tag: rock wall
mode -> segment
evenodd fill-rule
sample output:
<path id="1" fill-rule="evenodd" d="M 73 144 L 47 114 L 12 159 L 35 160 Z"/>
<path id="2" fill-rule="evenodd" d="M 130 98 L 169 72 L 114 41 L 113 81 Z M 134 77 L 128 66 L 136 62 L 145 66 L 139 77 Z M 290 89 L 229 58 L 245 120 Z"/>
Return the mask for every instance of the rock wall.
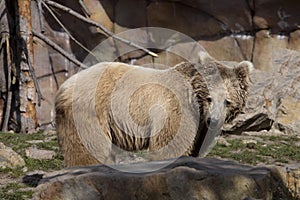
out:
<path id="1" fill-rule="evenodd" d="M 265 71 L 272 69 L 272 60 L 277 48 L 284 48 L 294 50 L 300 50 L 299 35 L 300 15 L 298 11 L 300 8 L 300 4 L 295 1 L 265 1 L 267 0 L 231 1 L 225 2 L 220 0 L 206 1 L 199 0 L 175 1 L 124 0 L 120 1 L 100 1 L 86 0 L 85 3 L 92 14 L 91 18 L 104 25 L 112 32 L 118 33 L 129 29 L 150 26 L 167 28 L 181 32 L 188 35 L 198 42 L 214 57 L 220 60 L 227 60 L 240 61 L 245 59 L 253 61 L 256 67 Z M 85 40 L 87 46 L 91 47 L 91 44 L 100 44 L 93 38 L 90 40 Z"/>
<path id="2" fill-rule="evenodd" d="M 110 31 L 114 33 L 119 33 L 130 29 L 149 26 L 169 28 L 186 34 L 198 42 L 215 58 L 221 60 L 231 60 L 235 61 L 252 60 L 256 68 L 268 72 L 272 72 L 278 70 L 274 64 L 278 50 L 300 50 L 300 3 L 295 0 L 241 0 L 231 1 L 213 0 L 209 1 L 201 0 L 175 0 L 171 1 L 161 0 L 83 0 L 90 13 L 90 18 L 97 21 Z M 37 108 L 37 115 L 40 126 L 51 124 L 54 120 L 53 101 L 56 90 L 63 81 L 78 70 L 77 67 L 39 39 L 35 38 L 34 51 L 34 65 L 45 100 L 42 102 L 42 106 Z M 100 30 L 87 24 L 64 12 L 56 9 L 55 12 L 60 20 L 75 38 L 85 46 L 91 50 L 107 38 Z M 79 47 L 53 18 L 45 8 L 44 10 L 45 34 L 68 52 L 81 61 L 87 56 L 88 52 Z M 137 51 L 122 56 L 119 60 L 129 62 L 133 61 L 137 64 L 154 63 L 162 63 L 171 66 L 179 62 L 180 58 L 158 49 L 159 58 L 153 58 L 141 51 Z M 35 1 L 32 1 L 33 29 L 41 32 Z M 84 15 L 78 2 L 68 1 L 55 1 L 67 6 Z M 148 42 L 155 42 L 160 38 L 152 38 Z M 143 38 L 143 34 L 135 36 Z M 108 59 L 104 56 L 103 60 Z"/>
<path id="3" fill-rule="evenodd" d="M 247 104 L 246 103 L 245 113 L 239 115 L 231 123 L 223 125 L 223 131 L 230 133 L 240 134 L 246 131 L 260 131 L 283 132 L 286 134 L 300 135 L 300 118 L 298 114 L 300 110 L 300 52 L 283 49 L 278 49 L 274 54 L 274 61 L 272 64 L 272 70 L 269 72 L 258 70 L 254 70 L 251 78 L 253 83 L 250 89 L 250 93 Z"/>

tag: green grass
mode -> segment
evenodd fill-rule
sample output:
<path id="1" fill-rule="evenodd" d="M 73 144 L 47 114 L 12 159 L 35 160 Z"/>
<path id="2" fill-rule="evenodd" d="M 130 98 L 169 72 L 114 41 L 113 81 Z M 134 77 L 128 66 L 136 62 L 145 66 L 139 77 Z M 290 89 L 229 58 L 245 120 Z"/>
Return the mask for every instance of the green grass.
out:
<path id="1" fill-rule="evenodd" d="M 58 149 L 57 138 L 46 142 L 44 139 L 52 136 L 48 136 L 41 133 L 26 134 L 4 133 L 0 133 L 0 141 L 6 145 L 6 146 L 10 147 L 19 154 L 20 154 L 25 161 L 25 167 L 21 167 L 11 168 L 0 168 L 0 176 L 7 177 L 14 179 L 21 179 L 29 172 L 36 170 L 42 170 L 47 172 L 52 171 L 58 170 L 63 168 L 63 158 L 61 153 Z M 21 183 L 10 183 L 5 186 L 0 186 L 0 199 L 7 200 L 16 200 L 31 199 L 33 192 L 34 188 L 28 185 Z M 38 160 L 26 157 L 25 149 L 35 145 L 39 149 L 52 150 L 56 152 L 56 156 L 50 160 Z M 35 144 L 31 144 L 27 142 L 32 140 L 42 140 L 45 142 Z M 23 172 L 26 166 L 27 170 L 27 172 Z"/>
<path id="2" fill-rule="evenodd" d="M 49 160 L 38 160 L 30 158 L 25 157 L 25 160 L 26 166 L 30 172 L 31 171 L 37 170 L 50 171 L 59 170 L 63 168 L 63 159 L 62 155 L 56 155 L 53 159 Z"/>
<path id="3" fill-rule="evenodd" d="M 257 142 L 257 144 L 251 146 L 251 148 L 245 144 L 242 143 L 241 139 L 230 139 L 226 140 L 232 145 L 228 147 L 223 145 L 217 144 L 212 150 L 207 157 L 219 157 L 236 160 L 242 163 L 251 164 L 256 164 L 262 162 L 268 164 L 273 164 L 276 162 L 284 163 L 288 163 L 290 161 L 300 162 L 300 147 L 295 146 L 293 142 L 299 142 L 300 139 L 294 136 L 293 137 L 285 136 L 258 136 L 265 141 L 272 141 L 269 143 L 261 142 Z"/>
<path id="4" fill-rule="evenodd" d="M 4 143 L 7 146 L 11 147 L 11 148 L 22 156 L 26 163 L 26 166 L 29 167 L 29 170 L 34 169 L 53 170 L 57 170 L 62 168 L 63 167 L 62 162 L 63 159 L 61 153 L 58 149 L 58 146 L 57 139 L 41 142 L 43 143 L 31 144 L 26 141 L 37 140 L 43 140 L 48 136 L 46 136 L 41 133 L 26 134 L 4 133 L 0 133 L 0 141 Z M 51 160 L 36 160 L 29 158 L 26 157 L 25 151 L 24 150 L 34 145 L 40 149 L 51 150 L 55 151 L 57 155 Z"/>
<path id="5" fill-rule="evenodd" d="M 33 194 L 33 190 L 21 190 L 27 187 L 23 184 L 19 183 L 9 183 L 9 184 L 2 188 L 1 187 L 0 195 L 0 199 L 7 200 L 20 200 L 31 199 Z"/>
<path id="6" fill-rule="evenodd" d="M 11 147 L 13 150 L 22 155 L 25 155 L 25 151 L 24 150 L 29 147 L 33 145 L 25 141 L 34 140 L 42 140 L 46 137 L 44 135 L 39 133 L 29 134 L 24 134 L 6 133 L 0 133 L 0 141 L 6 145 L 7 146 Z"/>
<path id="7" fill-rule="evenodd" d="M 19 166 L 15 168 L 6 167 L 8 168 L 0 168 L 0 175 L 2 174 L 9 175 L 9 177 L 13 178 L 17 178 L 23 175 L 24 175 L 23 168 L 24 167 L 19 167 Z"/>

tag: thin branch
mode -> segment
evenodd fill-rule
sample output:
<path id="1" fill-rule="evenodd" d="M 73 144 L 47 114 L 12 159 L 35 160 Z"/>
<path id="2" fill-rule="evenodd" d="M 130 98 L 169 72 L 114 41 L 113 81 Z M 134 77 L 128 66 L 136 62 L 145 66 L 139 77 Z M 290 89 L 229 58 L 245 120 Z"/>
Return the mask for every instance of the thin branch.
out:
<path id="1" fill-rule="evenodd" d="M 75 58 L 70 54 L 60 47 L 55 43 L 52 41 L 47 37 L 42 34 L 37 32 L 33 30 L 32 32 L 34 36 L 35 36 L 43 41 L 57 51 L 65 57 L 75 64 L 79 67 L 85 69 L 89 68 L 84 64 Z"/>
<path id="2" fill-rule="evenodd" d="M 49 58 L 51 70 L 51 74 L 49 75 L 52 75 L 54 79 L 56 86 L 57 91 L 59 89 L 59 85 L 56 75 L 56 73 L 61 72 L 65 72 L 65 70 L 60 70 L 56 72 L 55 71 L 54 69 L 52 57 L 49 55 Z"/>
<path id="3" fill-rule="evenodd" d="M 52 71 L 54 70 L 53 67 L 53 62 L 51 56 L 49 56 L 49 59 L 51 59 L 50 62 L 51 72 L 41 75 L 38 77 L 37 78 L 38 80 L 52 76 L 50 77 L 54 77 L 55 84 L 58 84 L 57 78 L 53 76 L 56 75 L 58 73 L 65 73 L 69 71 L 65 69 L 58 70 L 56 71 Z"/>
<path id="4" fill-rule="evenodd" d="M 96 58 L 96 60 L 98 60 L 95 54 L 88 49 L 81 43 L 73 37 L 73 36 L 67 29 L 64 25 L 56 16 L 49 6 L 47 6 L 47 4 L 43 2 L 42 2 L 44 7 L 48 10 L 51 15 L 55 20 L 64 30 L 75 43 L 77 44 L 83 49 L 90 54 Z"/>
<path id="5" fill-rule="evenodd" d="M 6 45 L 7 60 L 7 64 L 8 70 L 7 68 L 8 73 L 7 78 L 7 87 L 8 93 L 6 101 L 6 106 L 4 118 L 2 129 L 2 132 L 7 132 L 8 130 L 8 124 L 10 116 L 11 108 L 12 99 L 11 76 L 12 69 L 11 64 L 12 66 L 11 59 L 10 48 L 9 39 L 9 35 L 7 34 L 2 34 L 3 37 L 5 37 Z"/>
<path id="6" fill-rule="evenodd" d="M 41 0 L 36 0 L 37 3 L 38 13 L 40 25 L 41 33 L 44 33 L 45 31 L 44 21 L 43 14 L 42 3 L 44 2 Z"/>
<path id="7" fill-rule="evenodd" d="M 106 35 L 116 39 L 130 46 L 134 47 L 143 51 L 154 57 L 158 57 L 158 55 L 153 52 L 152 52 L 145 48 L 132 42 L 117 36 L 108 30 L 103 26 L 97 22 L 93 20 L 87 18 L 76 12 L 70 8 L 57 3 L 50 0 L 43 0 L 49 5 L 55 7 L 64 11 L 85 22 L 101 29 Z"/>
<path id="8" fill-rule="evenodd" d="M 89 17 L 91 16 L 91 13 L 90 12 L 83 1 L 82 0 L 78 0 L 79 3 L 84 13 Z"/>
<path id="9" fill-rule="evenodd" d="M 38 83 L 37 77 L 36 77 L 34 68 L 33 68 L 31 60 L 29 55 L 28 50 L 25 44 L 24 43 L 25 48 L 24 51 L 27 61 L 29 69 L 29 71 L 33 80 L 35 88 L 38 98 L 38 106 L 41 106 L 41 101 L 45 99 L 42 94 Z"/>

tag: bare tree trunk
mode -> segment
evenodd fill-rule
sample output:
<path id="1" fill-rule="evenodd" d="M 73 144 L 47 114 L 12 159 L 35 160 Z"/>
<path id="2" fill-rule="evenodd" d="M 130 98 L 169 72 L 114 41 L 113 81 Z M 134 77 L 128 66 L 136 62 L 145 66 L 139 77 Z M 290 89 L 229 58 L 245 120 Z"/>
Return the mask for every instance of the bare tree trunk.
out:
<path id="1" fill-rule="evenodd" d="M 19 94 L 20 106 L 19 108 L 20 114 L 21 132 L 24 133 L 35 131 L 37 126 L 36 111 L 36 89 L 32 78 L 30 73 L 31 61 L 33 61 L 33 45 L 32 30 L 31 7 L 31 0 L 17 0 L 17 24 L 19 28 L 17 31 L 18 37 L 19 35 L 17 46 L 17 56 L 19 60 L 17 65 L 20 70 L 19 85 Z"/>
<path id="2" fill-rule="evenodd" d="M 7 77 L 7 60 L 5 44 L 5 39 L 9 34 L 9 28 L 7 16 L 6 2 L 4 1 L 0 1 L 0 15 L 2 16 L 0 20 L 1 41 L 0 48 L 0 99 L 0 124 L 2 132 L 7 130 L 7 126 L 6 122 L 9 119 L 5 119 L 7 115 L 6 113 L 10 111 L 7 108 L 7 101 L 8 91 L 7 84 L 8 86 Z M 5 101 L 6 98 L 6 103 Z"/>

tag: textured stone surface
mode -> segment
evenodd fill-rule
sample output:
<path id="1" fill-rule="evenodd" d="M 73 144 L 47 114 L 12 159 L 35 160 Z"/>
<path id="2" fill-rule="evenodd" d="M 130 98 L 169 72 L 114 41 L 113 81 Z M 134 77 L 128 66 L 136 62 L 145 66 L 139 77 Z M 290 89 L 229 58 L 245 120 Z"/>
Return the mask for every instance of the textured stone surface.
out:
<path id="1" fill-rule="evenodd" d="M 288 166 L 284 167 L 268 166 L 255 167 L 243 165 L 233 162 L 214 159 L 200 159 L 183 157 L 173 163 L 165 168 L 149 173 L 126 173 L 118 171 L 102 165 L 82 168 L 76 168 L 59 171 L 45 176 L 38 187 L 35 193 L 34 199 L 208 199 L 212 200 L 219 199 L 289 199 L 296 195 L 299 190 L 296 185 L 299 183 L 299 166 Z M 139 164 L 127 167 L 136 167 L 140 170 L 155 166 L 167 161 L 162 161 L 145 164 Z"/>
<path id="2" fill-rule="evenodd" d="M 41 92 L 43 95 L 44 99 L 41 103 L 41 106 L 36 108 L 37 112 L 37 116 L 39 125 L 42 126 L 50 123 L 54 121 L 54 116 L 55 118 L 54 111 L 54 100 L 57 89 L 58 88 L 57 83 L 55 78 L 57 75 L 53 76 L 49 76 L 41 78 L 39 78 L 39 85 L 41 88 Z"/>
<path id="3" fill-rule="evenodd" d="M 225 125 L 224 130 L 233 133 L 237 133 L 239 134 L 243 131 L 255 131 L 268 130 L 272 128 L 275 128 L 290 134 L 300 134 L 300 121 L 299 117 L 300 101 L 300 52 L 283 49 L 278 49 L 274 54 L 274 60 L 272 60 L 272 64 L 273 70 L 268 72 L 263 72 L 256 69 L 252 75 L 252 80 L 253 84 L 250 90 L 250 95 L 246 106 L 245 113 L 240 115 L 230 124 Z"/>
<path id="4" fill-rule="evenodd" d="M 147 19 L 146 18 L 146 14 L 145 10 L 146 10 L 147 1 L 145 0 L 141 0 L 137 1 L 133 0 L 127 0 L 125 1 L 118 1 L 115 6 L 115 17 L 114 32 L 117 33 L 124 31 L 131 28 L 145 27 Z"/>
<path id="5" fill-rule="evenodd" d="M 0 142 L 0 168 L 12 167 L 23 166 L 25 165 L 25 163 L 21 156 L 14 151 L 9 147 L 5 146 L 4 144 Z"/>
<path id="6" fill-rule="evenodd" d="M 270 32 L 267 30 L 263 30 L 258 32 L 256 34 L 255 44 L 253 52 L 253 62 L 257 69 L 260 69 L 266 71 L 273 72 L 274 68 L 273 69 L 275 59 L 279 59 L 278 58 L 277 56 L 281 56 L 275 53 L 281 49 L 287 49 L 288 47 L 288 37 L 283 35 L 282 36 L 278 35 L 270 35 Z"/>
<path id="7" fill-rule="evenodd" d="M 296 31 L 290 33 L 289 44 L 289 48 L 292 50 L 300 51 L 300 30 L 296 30 Z"/>
<path id="8" fill-rule="evenodd" d="M 108 29 L 108 30 L 113 32 L 114 26 L 115 17 L 114 16 L 114 1 L 108 0 L 94 1 L 96 0 L 85 0 L 82 2 L 84 2 L 88 9 L 91 15 L 90 18 L 96 21 L 101 24 Z M 97 31 L 93 32 L 96 33 Z"/>
<path id="9" fill-rule="evenodd" d="M 47 159 L 48 159 L 48 160 L 53 158 L 56 154 L 54 151 L 49 150 L 39 149 L 35 147 L 30 147 L 25 150 L 25 152 L 27 157 L 40 160 Z"/>
<path id="10" fill-rule="evenodd" d="M 299 14 L 300 5 L 297 1 L 291 0 L 286 1 L 282 0 L 255 0 L 255 10 L 254 21 L 255 27 L 265 29 L 270 29 L 274 32 L 288 31 L 299 28 L 299 24 L 300 12 Z"/>
<path id="11" fill-rule="evenodd" d="M 181 3 L 189 6 L 195 8 L 201 12 L 203 12 L 212 18 L 221 23 L 221 27 L 223 31 L 237 32 L 241 32 L 252 30 L 252 26 L 251 11 L 253 8 L 252 1 L 229 1 L 225 3 L 221 0 L 212 0 L 208 1 L 202 0 L 186 0 L 182 1 L 178 1 Z M 233 13 L 232 8 L 238 8 Z"/>
<path id="12" fill-rule="evenodd" d="M 290 133 L 296 133 L 300 134 L 300 114 L 299 116 L 300 110 L 300 103 L 299 99 L 294 98 L 290 96 L 287 96 L 287 97 L 283 99 L 279 108 L 277 115 L 278 128 L 282 130 L 283 131 Z"/>
<path id="13" fill-rule="evenodd" d="M 170 29 L 184 33 L 192 37 L 202 37 L 217 34 L 221 32 L 225 32 L 222 27 L 222 23 L 219 21 L 211 17 L 206 13 L 194 8 L 183 5 L 179 3 L 165 2 L 160 2 L 151 4 L 147 7 L 148 21 L 148 25 L 154 27 L 161 27 Z M 198 23 L 200 22 L 206 22 L 204 23 Z"/>
<path id="14" fill-rule="evenodd" d="M 246 60 L 251 60 L 252 57 L 253 37 L 245 35 L 232 35 L 230 36 L 223 37 L 221 38 L 216 40 L 210 41 L 212 40 L 200 40 L 199 42 L 209 54 L 219 60 L 231 60 L 241 62 L 239 61 Z"/>

